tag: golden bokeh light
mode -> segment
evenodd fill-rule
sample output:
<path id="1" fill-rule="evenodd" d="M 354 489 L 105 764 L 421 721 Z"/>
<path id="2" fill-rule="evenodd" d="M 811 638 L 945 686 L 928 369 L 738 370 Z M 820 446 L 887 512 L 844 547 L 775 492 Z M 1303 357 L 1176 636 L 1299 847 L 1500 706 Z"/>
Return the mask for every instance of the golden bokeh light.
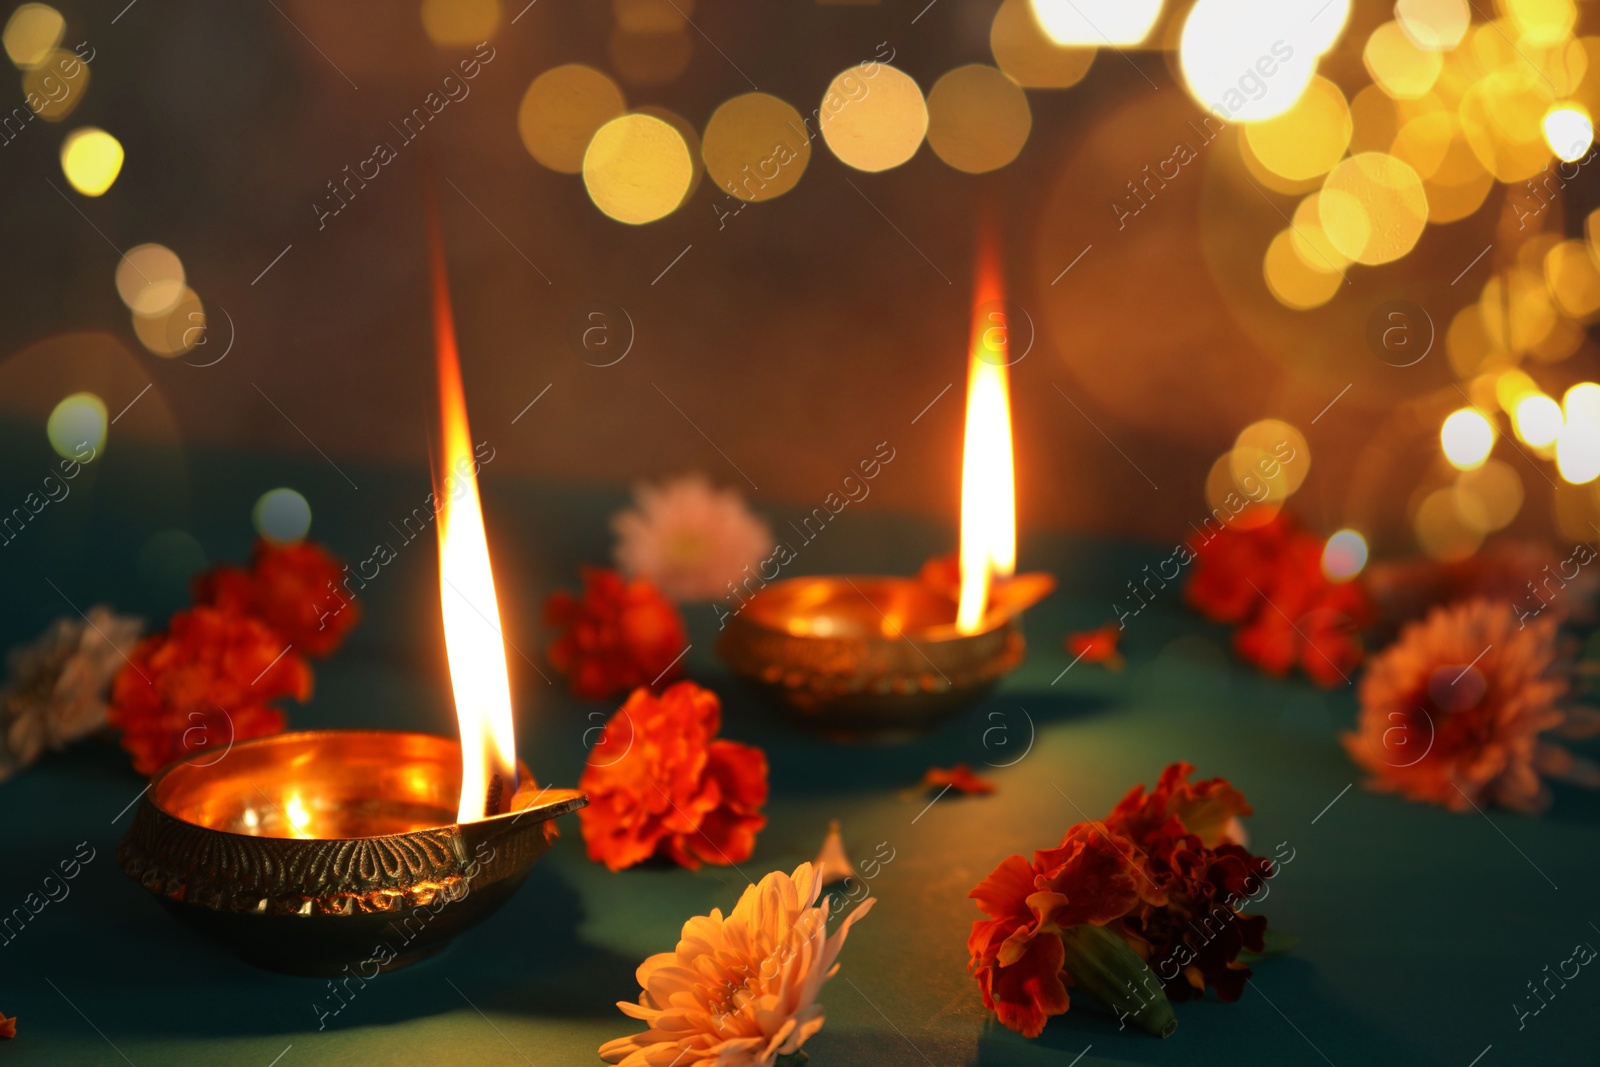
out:
<path id="1" fill-rule="evenodd" d="M 1455 139 L 1459 125 L 1454 113 L 1445 108 L 1419 115 L 1406 122 L 1396 135 L 1389 153 L 1409 166 L 1425 181 L 1435 175 L 1445 163 Z"/>
<path id="2" fill-rule="evenodd" d="M 1459 470 L 1469 470 L 1482 466 L 1489 456 L 1494 446 L 1496 434 L 1493 423 L 1481 412 L 1472 408 L 1461 408 L 1449 415 L 1442 424 L 1440 434 L 1441 445 L 1448 462 Z"/>
<path id="3" fill-rule="evenodd" d="M 930 147 L 947 164 L 966 173 L 983 173 L 1007 165 L 1020 153 L 1031 131 L 1032 119 L 1026 95 L 1014 80 L 997 68 L 971 63 L 948 72 L 935 83 L 927 97 L 928 125 L 926 135 Z"/>
<path id="4" fill-rule="evenodd" d="M 1486 170 L 1503 183 L 1523 182 L 1541 173 L 1550 161 L 1550 149 L 1546 143 L 1541 121 L 1554 100 L 1554 92 L 1537 71 L 1514 58 L 1506 65 L 1495 68 L 1471 83 L 1460 100 L 1459 115 L 1466 139 Z M 1487 40 L 1481 32 L 1474 36 L 1474 41 Z"/>
<path id="5" fill-rule="evenodd" d="M 90 84 L 90 67 L 73 53 L 63 49 L 55 49 L 39 64 L 25 70 L 22 82 L 24 95 L 30 108 L 41 118 L 55 123 L 69 116 L 83 98 Z"/>
<path id="6" fill-rule="evenodd" d="M 96 197 L 106 192 L 117 179 L 124 161 L 124 151 L 119 141 L 104 130 L 94 127 L 81 127 L 68 134 L 62 143 L 60 157 L 63 174 L 74 189 L 85 196 Z"/>
<path id="7" fill-rule="evenodd" d="M 1291 228 L 1279 232 L 1269 244 L 1263 260 L 1263 276 L 1269 291 L 1283 305 L 1298 310 L 1306 310 L 1326 304 L 1337 292 L 1343 281 L 1340 275 L 1324 266 L 1320 269 L 1314 265 L 1315 250 L 1310 258 L 1301 254 L 1296 245 L 1297 237 Z"/>
<path id="8" fill-rule="evenodd" d="M 1495 276 L 1485 283 L 1478 302 L 1484 326 L 1493 344 L 1503 351 L 1528 354 L 1547 363 L 1569 356 L 1575 345 L 1574 336 L 1581 342 L 1581 330 L 1567 331 L 1561 328 L 1566 321 L 1554 303 L 1542 270 L 1537 273 L 1518 266 Z"/>
<path id="9" fill-rule="evenodd" d="M 1033 15 L 1048 38 L 1058 45 L 1102 46 L 1128 46 L 1142 43 L 1153 28 L 1161 12 L 1162 0 L 1029 0 Z"/>
<path id="10" fill-rule="evenodd" d="M 878 172 L 902 165 L 914 155 L 926 135 L 929 120 L 926 102 L 916 82 L 909 75 L 887 64 L 871 64 L 870 72 L 862 67 L 851 67 L 834 77 L 827 90 L 818 111 L 822 136 L 839 161 L 860 171 Z"/>
<path id="11" fill-rule="evenodd" d="M 1553 444 L 1562 430 L 1564 423 L 1562 408 L 1554 399 L 1541 393 L 1528 393 L 1518 400 L 1513 411 L 1513 427 L 1518 437 L 1528 445 L 1540 448 Z"/>
<path id="12" fill-rule="evenodd" d="M 1306 89 L 1315 71 L 1318 49 L 1309 43 L 1322 28 L 1311 22 L 1294 26 L 1296 40 L 1282 38 L 1282 0 L 1197 0 L 1185 19 L 1179 39 L 1179 66 L 1188 91 L 1205 111 L 1218 114 L 1231 121 L 1250 122 L 1273 118 L 1291 109 Z M 1334 23 L 1331 10 L 1326 21 Z"/>
<path id="13" fill-rule="evenodd" d="M 1304 198 L 1295 210 L 1289 230 L 1293 249 L 1306 266 L 1318 272 L 1341 275 L 1350 261 L 1333 245 L 1322 228 L 1320 210 L 1320 192 L 1314 192 Z"/>
<path id="14" fill-rule="evenodd" d="M 1471 21 L 1470 0 L 1400 0 L 1395 6 L 1396 20 L 1411 41 L 1419 48 L 1438 51 L 1448 51 L 1458 46 L 1464 38 Z"/>
<path id="15" fill-rule="evenodd" d="M 1556 460 L 1558 471 L 1564 480 L 1575 485 L 1587 484 L 1600 477 L 1600 424 L 1585 416 L 1567 421 L 1556 441 Z"/>
<path id="16" fill-rule="evenodd" d="M 54 451 L 63 458 L 83 460 L 87 459 L 92 449 L 96 453 L 104 447 L 108 424 L 107 408 L 99 396 L 90 392 L 80 392 L 69 395 L 56 404 L 46 422 L 46 435 Z"/>
<path id="17" fill-rule="evenodd" d="M 1421 180 L 1409 165 L 1385 153 L 1368 152 L 1346 159 L 1333 168 L 1325 179 L 1318 209 L 1327 237 L 1350 260 L 1367 265 L 1379 265 L 1401 258 L 1412 250 L 1425 228 L 1428 214 L 1427 198 Z"/>
<path id="18" fill-rule="evenodd" d="M 1560 43 L 1570 35 L 1577 21 L 1577 10 L 1573 0 L 1500 0 L 1500 5 L 1509 18 L 1514 34 L 1525 46 L 1546 47 Z"/>
<path id="19" fill-rule="evenodd" d="M 1490 370 L 1503 359 L 1503 352 L 1497 349 L 1484 324 L 1478 304 L 1471 304 L 1459 310 L 1452 318 L 1446 332 L 1446 352 L 1452 369 L 1458 377 L 1465 378 Z"/>
<path id="20" fill-rule="evenodd" d="M 811 159 L 810 137 L 800 114 L 789 104 L 769 94 L 755 92 L 736 96 L 720 105 L 705 126 L 702 153 L 707 173 L 722 191 L 746 201 L 768 200 L 787 192 L 797 184 Z"/>
<path id="21" fill-rule="evenodd" d="M 1584 319 L 1600 311 L 1600 268 L 1585 241 L 1575 239 L 1560 242 L 1546 253 L 1544 264 L 1545 277 L 1550 293 L 1563 313 L 1575 318 Z"/>
<path id="22" fill-rule="evenodd" d="M 441 47 L 459 47 L 472 45 L 489 40 L 499 26 L 501 15 L 500 0 L 421 0 L 421 19 L 425 32 L 434 44 Z"/>
<path id="23" fill-rule="evenodd" d="M 1276 503 L 1282 502 L 1299 489 L 1311 468 L 1311 451 L 1303 434 L 1291 424 L 1279 419 L 1264 419 L 1245 427 L 1239 434 L 1230 453 L 1230 469 L 1233 479 L 1251 499 L 1262 499 Z M 1264 490 L 1253 488 L 1264 485 Z"/>
<path id="24" fill-rule="evenodd" d="M 675 211 L 693 185 L 696 169 L 692 153 L 682 134 L 671 124 L 649 114 L 632 113 L 610 120 L 595 133 L 583 158 L 582 173 L 590 197 L 603 213 L 618 221 L 636 225 L 655 221 Z"/>
<path id="25" fill-rule="evenodd" d="M 1205 484 L 1205 498 L 1212 517 L 1226 525 L 1239 529 L 1254 529 L 1271 522 L 1281 511 L 1281 501 L 1273 501 L 1263 491 L 1263 483 L 1253 476 L 1247 488 L 1239 485 L 1232 473 L 1233 455 L 1231 451 L 1220 455 L 1210 468 Z"/>
<path id="26" fill-rule="evenodd" d="M 1414 520 L 1414 532 L 1419 545 L 1427 555 L 1442 562 L 1455 562 L 1469 557 L 1480 547 L 1484 535 L 1482 530 L 1475 528 L 1464 520 L 1457 506 L 1457 494 L 1453 486 L 1434 490 L 1426 497 L 1418 508 Z"/>
<path id="27" fill-rule="evenodd" d="M 1455 486 L 1455 505 L 1457 513 L 1468 526 L 1485 533 L 1505 528 L 1514 520 L 1524 503 L 1524 489 L 1520 478 L 1511 465 L 1496 459 L 1489 459 L 1479 468 L 1459 473 Z"/>
<path id="28" fill-rule="evenodd" d="M 1588 152 L 1593 143 L 1594 131 L 1591 118 L 1583 107 L 1569 102 L 1551 109 L 1545 114 L 1541 126 L 1546 143 L 1554 154 L 1563 161 L 1570 162 L 1578 160 Z"/>
<path id="29" fill-rule="evenodd" d="M 585 153 L 596 132 L 609 121 L 623 114 L 626 106 L 622 91 L 608 75 L 582 64 L 566 64 L 546 71 L 533 80 L 522 99 L 518 114 L 518 130 L 526 150 L 541 164 L 560 173 L 577 174 L 583 170 Z"/>
<path id="30" fill-rule="evenodd" d="M 206 319 L 204 308 L 198 296 L 192 289 L 184 287 L 176 300 L 169 308 L 153 315 L 133 314 L 132 321 L 134 332 L 143 346 L 153 354 L 166 358 L 172 358 L 188 352 L 205 341 Z"/>
<path id="31" fill-rule="evenodd" d="M 1388 22 L 1379 26 L 1368 39 L 1363 51 L 1363 61 L 1374 82 L 1390 95 L 1398 99 L 1411 99 L 1423 96 L 1431 89 L 1445 66 L 1441 52 L 1419 48 L 1397 22 Z"/>
<path id="32" fill-rule="evenodd" d="M 1088 73 L 1097 53 L 1094 48 L 1057 45 L 1046 35 L 1033 15 L 1029 0 L 1003 0 L 996 12 L 990 28 L 990 47 L 997 66 L 1026 88 L 1066 88 L 1077 84 Z"/>
<path id="33" fill-rule="evenodd" d="M 692 166 L 692 175 L 690 183 L 679 203 L 680 207 L 692 197 L 698 188 L 703 173 L 702 166 L 703 147 L 699 134 L 693 125 L 683 116 L 666 108 L 654 105 L 647 105 L 635 110 L 639 113 L 659 119 L 671 126 L 679 133 L 688 149 Z"/>
<path id="34" fill-rule="evenodd" d="M 56 9 L 41 3 L 24 3 L 16 8 L 7 21 L 3 31 L 3 46 L 9 58 L 19 68 L 28 69 L 44 63 L 61 42 L 65 29 L 65 19 Z"/>
<path id="35" fill-rule="evenodd" d="M 1350 143 L 1353 127 L 1349 105 L 1338 86 L 1326 78 L 1314 77 L 1300 99 L 1289 109 L 1277 117 L 1245 125 L 1243 136 L 1255 158 L 1274 173 L 1293 180 L 1306 180 L 1322 176 L 1342 158 Z"/>
<path id="36" fill-rule="evenodd" d="M 1331 535 L 1325 545 L 1321 563 L 1323 574 L 1333 582 L 1345 582 L 1355 578 L 1364 568 L 1370 555 L 1366 540 L 1358 531 L 1346 528 L 1338 531 Z"/>
<path id="37" fill-rule="evenodd" d="M 1519 369 L 1510 369 L 1496 376 L 1494 387 L 1494 398 L 1501 410 L 1509 414 L 1513 412 L 1524 397 L 1542 393 L 1537 384 L 1526 372 Z"/>
<path id="38" fill-rule="evenodd" d="M 1587 421 L 1600 426 L 1600 383 L 1585 381 L 1571 386 L 1562 397 L 1564 416 L 1567 421 Z"/>
<path id="39" fill-rule="evenodd" d="M 115 282 L 119 297 L 129 310 L 142 316 L 156 316 L 169 311 L 183 294 L 186 280 L 183 264 L 176 254 L 162 245 L 151 243 L 137 246 L 124 253 L 116 269 Z"/>

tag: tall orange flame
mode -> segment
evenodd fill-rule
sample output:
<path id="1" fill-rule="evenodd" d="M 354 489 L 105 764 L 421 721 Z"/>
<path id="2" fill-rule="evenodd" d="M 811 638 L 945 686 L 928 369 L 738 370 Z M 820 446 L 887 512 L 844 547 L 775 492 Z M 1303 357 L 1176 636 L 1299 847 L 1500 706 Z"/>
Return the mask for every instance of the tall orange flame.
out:
<path id="1" fill-rule="evenodd" d="M 1016 564 L 1015 486 L 1008 370 L 1010 348 L 998 258 L 991 244 L 985 241 L 979 251 L 970 352 L 963 462 L 959 563 L 961 578 L 957 630 L 967 635 L 981 630 L 995 579 L 1012 577 Z"/>
<path id="2" fill-rule="evenodd" d="M 475 463 L 460 370 L 440 227 L 436 213 L 430 213 L 429 226 L 437 366 L 440 396 L 442 466 L 437 488 L 441 602 L 446 647 L 463 753 L 463 769 L 458 818 L 465 822 L 508 811 L 517 782 L 515 743 L 506 652 L 476 477 L 479 464 Z"/>

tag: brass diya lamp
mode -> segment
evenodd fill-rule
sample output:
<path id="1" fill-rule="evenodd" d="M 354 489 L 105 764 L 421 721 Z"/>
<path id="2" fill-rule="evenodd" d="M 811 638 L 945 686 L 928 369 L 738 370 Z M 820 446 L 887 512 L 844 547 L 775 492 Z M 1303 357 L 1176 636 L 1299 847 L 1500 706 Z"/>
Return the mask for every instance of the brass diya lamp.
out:
<path id="1" fill-rule="evenodd" d="M 517 761 L 506 654 L 479 496 L 436 217 L 431 226 L 437 360 L 441 401 L 443 478 L 436 487 L 443 625 L 461 741 L 417 733 L 374 731 L 318 731 L 274 736 L 232 745 L 222 756 L 195 754 L 164 769 L 151 781 L 119 852 L 120 865 L 178 917 L 261 967 L 319 976 L 397 968 L 428 956 L 507 901 L 557 835 L 553 820 L 588 803 L 576 790 L 537 789 L 526 766 Z"/>
<path id="2" fill-rule="evenodd" d="M 1016 575 L 1015 486 L 1008 375 L 1011 356 L 996 257 L 986 248 L 980 259 L 970 351 L 962 477 L 960 549 L 955 562 L 931 562 L 919 577 L 833 576 L 791 578 L 759 588 L 728 620 L 717 650 L 730 669 L 823 734 L 845 740 L 890 739 L 918 734 L 979 701 L 1024 660 L 1025 646 L 1019 615 L 1054 589 L 1054 578 L 1045 574 Z"/>

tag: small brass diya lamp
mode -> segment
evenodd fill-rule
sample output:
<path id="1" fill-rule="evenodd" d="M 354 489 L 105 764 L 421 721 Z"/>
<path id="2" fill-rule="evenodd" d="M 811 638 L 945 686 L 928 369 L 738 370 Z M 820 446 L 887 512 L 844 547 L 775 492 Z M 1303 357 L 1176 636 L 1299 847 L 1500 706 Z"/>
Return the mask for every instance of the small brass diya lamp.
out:
<path id="1" fill-rule="evenodd" d="M 1024 660 L 1025 646 L 1018 615 L 1053 590 L 1055 580 L 1046 574 L 1014 575 L 1016 556 L 1015 500 L 1008 367 L 1022 356 L 1012 354 L 996 258 L 987 246 L 980 258 L 970 353 L 963 463 L 960 550 L 954 559 L 930 562 L 917 579 L 876 576 L 796 577 L 760 587 L 727 620 L 717 651 L 731 670 L 826 735 L 844 740 L 891 739 L 918 734 L 979 701 Z"/>
<path id="2" fill-rule="evenodd" d="M 916 736 L 983 699 L 1024 660 L 1025 642 L 1017 613 L 1050 592 L 1054 580 L 1045 574 L 1022 575 L 1004 584 L 1004 601 L 994 604 L 979 628 L 966 633 L 956 627 L 958 603 L 921 579 L 869 576 L 800 577 L 772 584 L 752 597 L 726 627 L 717 652 L 732 670 L 822 734 L 840 740 L 894 740 Z"/>
<path id="3" fill-rule="evenodd" d="M 367 964 L 378 971 L 400 968 L 432 954 L 506 903 L 556 837 L 554 818 L 583 807 L 587 799 L 573 790 L 522 790 L 523 809 L 464 822 L 457 818 L 463 766 L 460 743 L 427 734 L 379 731 L 316 731 L 279 735 L 235 744 L 224 758 L 194 755 L 159 772 L 142 799 L 117 857 L 123 868 L 183 922 L 258 966 L 290 973 L 329 977 Z"/>
<path id="4" fill-rule="evenodd" d="M 118 856 L 122 867 L 181 919 L 262 967 L 317 976 L 395 969 L 427 956 L 507 902 L 557 835 L 553 820 L 588 803 L 576 790 L 537 789 L 527 767 L 516 759 L 509 676 L 476 477 L 479 469 L 467 420 L 437 216 L 430 215 L 436 348 L 442 414 L 440 473 L 432 499 L 439 533 L 442 624 L 462 741 L 415 733 L 375 731 L 320 731 L 273 736 L 230 745 L 221 756 L 194 754 L 165 768 L 151 781 Z"/>

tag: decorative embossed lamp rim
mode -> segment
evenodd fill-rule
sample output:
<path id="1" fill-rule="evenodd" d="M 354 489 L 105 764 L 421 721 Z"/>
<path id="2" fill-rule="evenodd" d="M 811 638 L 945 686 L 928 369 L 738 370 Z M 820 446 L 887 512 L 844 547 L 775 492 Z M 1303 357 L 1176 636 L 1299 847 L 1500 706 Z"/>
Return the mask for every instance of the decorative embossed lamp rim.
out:
<path id="1" fill-rule="evenodd" d="M 804 576 L 773 583 L 756 592 L 728 622 L 716 649 L 729 668 L 824 734 L 845 740 L 890 739 L 921 733 L 981 698 L 1024 659 L 1025 643 L 1015 616 L 1006 615 L 975 634 L 959 634 L 951 623 L 955 604 L 918 580 L 892 576 Z"/>
<path id="2" fill-rule="evenodd" d="M 364 953 L 409 913 L 428 912 L 422 936 L 408 939 L 387 970 L 426 955 L 506 901 L 557 836 L 553 819 L 585 805 L 588 799 L 574 790 L 547 790 L 520 811 L 465 823 L 455 821 L 461 774 L 460 744 L 452 739 L 419 733 L 360 730 L 283 734 L 236 744 L 220 756 L 197 753 L 158 772 L 141 801 L 117 856 L 125 871 L 184 919 L 265 967 L 314 974 L 332 974 Z"/>

